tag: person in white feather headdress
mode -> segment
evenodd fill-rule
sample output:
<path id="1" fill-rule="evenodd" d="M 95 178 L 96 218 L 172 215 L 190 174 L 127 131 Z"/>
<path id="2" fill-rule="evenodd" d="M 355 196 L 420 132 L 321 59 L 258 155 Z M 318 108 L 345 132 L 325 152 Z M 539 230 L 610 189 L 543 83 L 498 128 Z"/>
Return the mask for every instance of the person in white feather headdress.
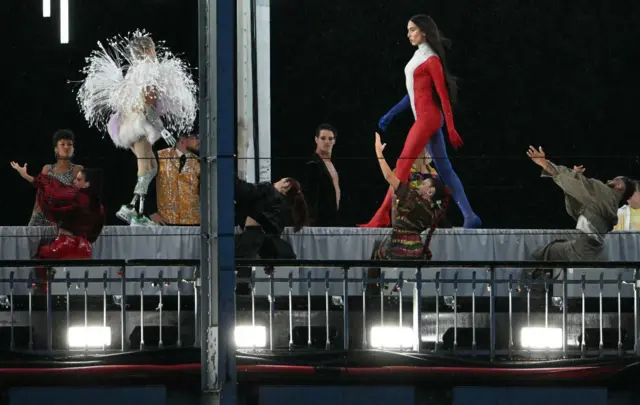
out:
<path id="1" fill-rule="evenodd" d="M 182 133 L 191 131 L 196 118 L 197 108 L 197 89 L 187 65 L 160 45 L 156 45 L 147 32 L 137 31 L 129 37 L 110 40 L 106 48 L 99 42 L 99 50 L 93 52 L 87 60 L 89 64 L 81 71 L 87 75 L 79 90 L 77 98 L 86 119 L 90 124 L 108 133 L 116 147 L 130 150 L 136 155 L 138 166 L 136 184 L 131 202 L 122 206 L 116 214 L 118 218 L 133 225 L 156 225 L 144 215 L 144 203 L 148 188 L 157 173 L 157 165 L 151 146 L 162 137 L 171 147 L 176 141 L 172 133 Z"/>

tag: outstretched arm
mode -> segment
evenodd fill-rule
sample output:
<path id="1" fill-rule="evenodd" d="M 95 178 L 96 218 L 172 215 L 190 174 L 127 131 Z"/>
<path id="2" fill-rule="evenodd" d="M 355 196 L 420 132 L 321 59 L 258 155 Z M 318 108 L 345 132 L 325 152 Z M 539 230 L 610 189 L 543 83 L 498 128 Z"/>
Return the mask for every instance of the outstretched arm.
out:
<path id="1" fill-rule="evenodd" d="M 408 94 L 403 97 L 401 101 L 392 108 L 388 113 L 389 114 L 393 114 L 394 116 L 405 111 L 410 109 L 411 107 L 410 98 Z"/>
<path id="2" fill-rule="evenodd" d="M 375 147 L 376 153 L 381 170 L 385 179 L 393 189 L 394 191 L 398 189 L 400 182 L 384 158 L 383 151 L 386 145 L 381 143 L 380 135 L 376 133 L 375 140 Z"/>
<path id="3" fill-rule="evenodd" d="M 19 166 L 18 162 L 13 161 L 11 162 L 10 163 L 11 167 L 19 173 L 21 177 L 28 181 L 28 182 L 32 183 L 34 182 L 34 178 L 27 173 L 27 166 L 26 162 L 23 166 Z M 45 169 L 43 167 L 43 174 Z"/>
<path id="4" fill-rule="evenodd" d="M 572 170 L 564 166 L 554 164 L 546 159 L 546 155 L 541 147 L 537 149 L 531 145 L 527 153 L 533 162 L 539 165 L 543 170 L 542 176 L 547 177 L 552 177 L 555 183 L 569 196 L 576 200 L 577 203 L 584 205 L 590 204 L 595 202 L 595 195 L 603 193 L 614 193 L 609 187 L 600 181 L 595 179 L 590 179 L 581 174 L 578 170 Z"/>
<path id="5" fill-rule="evenodd" d="M 386 132 L 388 126 L 393 119 L 399 114 L 411 108 L 411 105 L 409 95 L 405 95 L 402 100 L 389 110 L 380 120 L 378 124 L 379 128 Z"/>

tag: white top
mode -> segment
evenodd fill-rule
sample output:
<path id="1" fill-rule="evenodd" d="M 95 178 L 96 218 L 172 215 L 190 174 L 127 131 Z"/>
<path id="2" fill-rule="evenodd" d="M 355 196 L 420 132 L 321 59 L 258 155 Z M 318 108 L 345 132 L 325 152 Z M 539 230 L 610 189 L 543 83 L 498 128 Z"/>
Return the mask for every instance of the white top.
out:
<path id="1" fill-rule="evenodd" d="M 425 43 L 421 43 L 411 59 L 405 67 L 405 73 L 407 92 L 409 96 L 415 120 L 416 117 L 414 83 L 414 78 L 415 70 L 433 56 L 437 56 L 430 46 Z"/>

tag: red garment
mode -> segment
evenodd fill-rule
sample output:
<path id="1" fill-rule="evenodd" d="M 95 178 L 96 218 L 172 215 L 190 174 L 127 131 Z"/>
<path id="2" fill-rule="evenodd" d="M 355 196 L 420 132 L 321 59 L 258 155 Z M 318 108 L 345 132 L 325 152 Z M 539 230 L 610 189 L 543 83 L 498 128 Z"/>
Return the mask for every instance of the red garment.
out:
<path id="1" fill-rule="evenodd" d="M 92 244 L 100 234 L 104 225 L 105 214 L 104 207 L 100 204 L 94 204 L 86 189 L 79 189 L 73 186 L 66 185 L 53 177 L 41 174 L 34 179 L 34 185 L 37 189 L 37 201 L 46 217 L 60 228 L 67 230 L 75 236 L 86 239 Z"/>
<path id="2" fill-rule="evenodd" d="M 100 234 L 104 224 L 105 213 L 103 205 L 93 204 L 91 198 L 86 189 L 80 189 L 65 184 L 51 176 L 40 174 L 35 178 L 33 183 L 37 190 L 36 199 L 45 216 L 59 227 L 71 232 L 74 236 L 60 235 L 51 243 L 40 247 L 36 255 L 38 259 L 89 259 L 93 256 L 91 243 L 95 241 Z M 47 288 L 46 281 L 48 271 L 55 272 L 55 270 L 38 267 L 36 271 L 36 281 L 33 286 L 45 292 Z"/>
<path id="3" fill-rule="evenodd" d="M 408 135 L 400 157 L 396 165 L 396 175 L 401 182 L 407 182 L 410 174 L 410 170 L 415 160 L 425 148 L 429 140 L 438 130 L 441 126 L 442 116 L 440 107 L 432 95 L 434 86 L 441 103 L 442 108 L 449 133 L 455 130 L 452 111 L 446 86 L 442 66 L 440 60 L 437 56 L 430 56 L 413 71 L 413 94 L 412 103 L 415 115 L 415 121 Z"/>
<path id="4" fill-rule="evenodd" d="M 396 176 L 402 184 L 408 181 L 412 165 L 420 154 L 425 148 L 430 139 L 442 126 L 442 114 L 446 124 L 450 141 L 456 148 L 463 144 L 455 129 L 452 110 L 447 89 L 442 65 L 440 59 L 427 44 L 421 44 L 405 68 L 408 95 L 410 99 L 415 118 L 415 122 L 409 132 L 399 159 L 396 164 Z M 390 224 L 391 189 L 389 190 L 381 207 L 365 227 L 384 227 Z M 434 87 L 440 102 L 438 103 L 434 97 Z"/>
<path id="5" fill-rule="evenodd" d="M 75 236 L 59 235 L 52 243 L 40 246 L 36 256 L 39 259 L 91 259 L 92 255 L 92 247 L 90 242 L 84 238 Z"/>
<path id="6" fill-rule="evenodd" d="M 84 238 L 74 236 L 60 235 L 51 243 L 40 246 L 36 255 L 37 259 L 46 260 L 59 259 L 57 260 L 72 259 L 92 259 L 92 247 L 90 242 Z M 47 286 L 46 282 L 48 277 L 48 272 L 52 273 L 52 278 L 55 273 L 55 268 L 37 267 L 33 287 L 40 290 L 45 294 L 47 290 Z"/>

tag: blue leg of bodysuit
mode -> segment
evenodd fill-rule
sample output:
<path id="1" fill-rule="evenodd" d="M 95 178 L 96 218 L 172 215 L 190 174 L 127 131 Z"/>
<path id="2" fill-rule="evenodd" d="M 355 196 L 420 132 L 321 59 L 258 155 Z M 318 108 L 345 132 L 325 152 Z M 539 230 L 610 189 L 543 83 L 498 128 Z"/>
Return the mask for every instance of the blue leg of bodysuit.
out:
<path id="1" fill-rule="evenodd" d="M 479 228 L 482 223 L 480 218 L 473 211 L 468 200 L 460 180 L 454 171 L 448 157 L 442 128 L 440 128 L 430 139 L 426 147 L 433 160 L 436 171 L 446 185 L 451 189 L 453 198 L 460 209 L 464 217 L 464 228 Z"/>

